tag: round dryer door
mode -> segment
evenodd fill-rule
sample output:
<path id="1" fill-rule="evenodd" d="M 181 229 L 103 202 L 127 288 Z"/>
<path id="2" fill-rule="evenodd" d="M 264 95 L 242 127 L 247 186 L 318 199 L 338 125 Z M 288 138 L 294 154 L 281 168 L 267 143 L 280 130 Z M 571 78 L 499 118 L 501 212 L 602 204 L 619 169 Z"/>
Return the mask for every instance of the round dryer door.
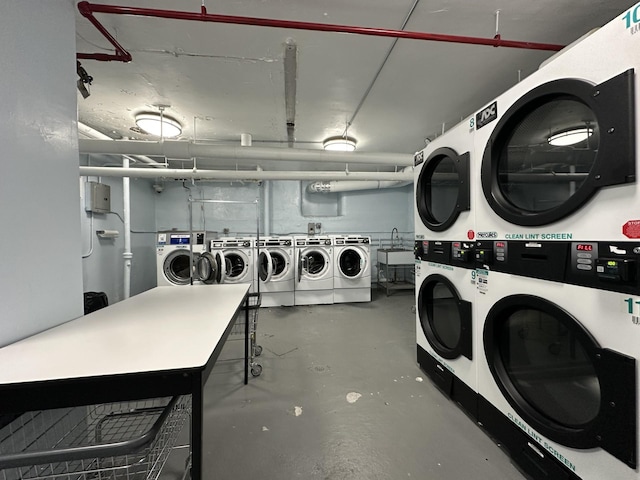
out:
<path id="1" fill-rule="evenodd" d="M 200 257 L 198 260 L 197 265 L 198 276 L 203 283 L 207 284 L 224 283 L 224 256 L 222 252 L 213 252 L 215 253 L 205 252 Z"/>
<path id="2" fill-rule="evenodd" d="M 461 212 L 470 209 L 470 203 L 469 152 L 459 156 L 454 150 L 448 148 L 442 148 L 435 151 L 428 157 L 423 166 L 416 185 L 416 206 L 419 216 L 426 227 L 433 231 L 443 231 L 449 228 L 456 220 Z"/>
<path id="3" fill-rule="evenodd" d="M 338 267 L 341 274 L 349 278 L 358 278 L 362 276 L 365 270 L 365 263 L 366 261 L 362 252 L 355 248 L 350 248 L 348 247 L 340 252 L 338 259 Z"/>
<path id="4" fill-rule="evenodd" d="M 485 198 L 496 214 L 512 224 L 527 226 L 538 226 L 552 223 L 565 217 L 577 210 L 602 187 L 635 182 L 635 172 L 633 71 L 629 71 L 597 86 L 577 79 L 556 80 L 533 89 L 509 108 L 496 126 L 486 146 L 482 160 L 481 179 Z"/>
<path id="5" fill-rule="evenodd" d="M 191 277 L 194 269 L 191 267 L 198 261 L 200 254 L 193 253 L 193 257 L 194 263 L 192 264 L 190 251 L 187 249 L 178 249 L 168 254 L 164 260 L 163 267 L 164 274 L 168 281 L 176 285 L 187 285 L 191 283 Z"/>
<path id="6" fill-rule="evenodd" d="M 418 300 L 418 312 L 422 329 L 429 343 L 436 352 L 444 358 L 453 359 L 464 356 L 472 360 L 472 332 L 471 303 L 462 299 L 452 282 L 442 275 L 435 274 L 427 277 L 421 285 Z"/>
<path id="7" fill-rule="evenodd" d="M 274 270 L 274 264 L 272 256 L 269 251 L 261 251 L 258 260 L 258 271 L 259 277 L 261 282 L 269 282 L 273 276 Z"/>
<path id="8" fill-rule="evenodd" d="M 635 427 L 629 427 L 636 422 L 636 384 L 635 361 L 624 355 L 602 348 L 583 326 L 565 310 L 543 298 L 527 295 L 512 295 L 499 300 L 489 311 L 484 328 L 484 347 L 490 370 L 498 386 L 506 399 L 522 418 L 537 431 L 552 440 L 569 447 L 584 448 L 602 447 L 627 464 L 636 464 Z"/>

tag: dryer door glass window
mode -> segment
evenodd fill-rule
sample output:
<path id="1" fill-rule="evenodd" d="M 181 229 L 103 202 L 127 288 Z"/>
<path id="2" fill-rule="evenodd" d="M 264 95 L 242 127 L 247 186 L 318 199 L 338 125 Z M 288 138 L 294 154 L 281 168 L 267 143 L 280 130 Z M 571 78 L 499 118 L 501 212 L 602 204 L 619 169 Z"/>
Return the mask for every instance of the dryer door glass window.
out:
<path id="1" fill-rule="evenodd" d="M 535 309 L 524 308 L 515 311 L 503 322 L 499 330 L 499 352 L 507 376 L 523 399 L 554 422 L 571 427 L 582 426 L 594 420 L 599 413 L 601 401 L 600 386 L 595 367 L 579 339 L 560 321 L 552 315 Z"/>
<path id="2" fill-rule="evenodd" d="M 538 86 L 516 101 L 502 116 L 487 141 L 482 160 L 481 181 L 485 199 L 498 216 L 513 224 L 527 226 L 549 225 L 580 209 L 601 187 L 626 184 L 635 182 L 634 72 L 630 70 L 597 85 L 575 79 L 560 79 Z"/>
<path id="3" fill-rule="evenodd" d="M 325 258 L 320 251 L 311 250 L 304 255 L 303 262 L 303 267 L 306 272 L 311 276 L 317 276 L 323 273 L 326 268 L 326 263 Z"/>
<path id="4" fill-rule="evenodd" d="M 457 358 L 462 355 L 471 358 L 472 353 L 471 328 L 471 304 L 461 299 L 454 285 L 445 277 L 438 275 L 430 275 L 423 283 L 420 289 L 418 301 L 418 311 L 422 329 L 431 347 L 443 358 L 452 359 Z"/>
<path id="5" fill-rule="evenodd" d="M 537 213 L 556 208 L 561 205 L 582 188 L 594 164 L 599 147 L 600 129 L 594 113 L 588 106 L 572 98 L 558 97 L 541 105 L 522 118 L 518 124 L 514 126 L 508 142 L 506 142 L 499 153 L 498 166 L 498 187 L 506 200 L 521 211 Z"/>
<path id="6" fill-rule="evenodd" d="M 349 248 L 342 251 L 339 257 L 339 267 L 341 272 L 347 277 L 354 278 L 360 275 L 362 271 L 363 260 L 359 252 L 353 249 Z"/>
<path id="7" fill-rule="evenodd" d="M 469 172 L 468 168 L 469 158 L 469 153 L 460 156 L 450 148 L 442 148 L 433 152 L 422 168 L 416 186 L 416 205 L 419 216 L 426 227 L 433 231 L 442 231 L 448 229 L 457 219 L 461 211 L 469 210 Z"/>

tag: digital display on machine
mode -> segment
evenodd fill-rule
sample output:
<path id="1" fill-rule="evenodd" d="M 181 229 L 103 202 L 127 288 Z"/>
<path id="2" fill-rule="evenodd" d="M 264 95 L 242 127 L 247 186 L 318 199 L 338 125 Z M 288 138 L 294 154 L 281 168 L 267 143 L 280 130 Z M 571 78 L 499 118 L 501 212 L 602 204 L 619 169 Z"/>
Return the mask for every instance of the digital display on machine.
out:
<path id="1" fill-rule="evenodd" d="M 607 266 L 612 267 L 617 267 L 618 263 L 618 262 L 614 260 L 611 260 L 607 261 Z"/>
<path id="2" fill-rule="evenodd" d="M 504 242 L 497 241 L 499 242 L 495 242 L 495 247 L 498 248 L 504 248 L 506 245 L 506 243 Z"/>
<path id="3" fill-rule="evenodd" d="M 593 251 L 593 244 L 576 244 L 576 250 L 581 251 Z"/>
<path id="4" fill-rule="evenodd" d="M 188 234 L 186 235 L 171 235 L 170 238 L 170 244 L 173 245 L 178 245 L 189 244 L 189 236 Z"/>

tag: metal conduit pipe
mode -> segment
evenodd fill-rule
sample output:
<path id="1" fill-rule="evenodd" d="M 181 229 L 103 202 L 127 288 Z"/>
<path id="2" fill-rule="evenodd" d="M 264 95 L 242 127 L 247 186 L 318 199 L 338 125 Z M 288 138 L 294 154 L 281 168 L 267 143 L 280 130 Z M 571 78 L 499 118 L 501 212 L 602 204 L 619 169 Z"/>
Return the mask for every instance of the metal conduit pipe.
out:
<path id="1" fill-rule="evenodd" d="M 315 162 L 373 164 L 405 166 L 413 166 L 413 154 L 386 153 L 345 152 L 300 149 L 232 146 L 198 143 L 192 141 L 170 140 L 165 140 L 161 142 L 135 141 L 124 141 L 79 139 L 79 153 L 97 154 L 160 156 L 172 159 L 213 158 L 241 161 L 271 160 L 282 161 Z"/>
<path id="2" fill-rule="evenodd" d="M 84 176 L 126 177 L 137 178 L 160 178 L 180 180 L 187 179 L 208 179 L 244 181 L 267 180 L 360 180 L 367 180 L 401 182 L 409 182 L 413 180 L 413 172 L 358 172 L 336 171 L 259 171 L 176 169 L 161 169 L 106 167 L 79 166 L 79 175 Z"/>
<path id="3" fill-rule="evenodd" d="M 76 58 L 106 61 L 114 60 L 126 62 L 131 61 L 131 56 L 95 18 L 93 14 L 98 13 L 115 14 L 220 23 L 258 26 L 291 29 L 359 34 L 365 35 L 468 44 L 550 51 L 558 51 L 562 49 L 562 45 L 517 41 L 503 40 L 498 34 L 493 38 L 485 38 L 406 31 L 344 25 L 330 24 L 249 17 L 211 14 L 207 13 L 206 7 L 202 4 L 200 13 L 98 4 L 93 4 L 86 1 L 80 1 L 77 6 L 80 13 L 88 19 L 105 37 L 115 47 L 115 55 L 102 53 L 90 54 L 79 53 Z"/>
<path id="4" fill-rule="evenodd" d="M 91 139 L 99 139 L 101 140 L 116 141 L 110 137 L 91 127 L 81 122 L 77 122 L 78 132 L 83 134 Z M 144 156 L 132 156 L 133 161 L 144 163 L 150 165 L 161 167 L 166 166 L 162 163 L 159 163 L 152 159 L 148 157 Z"/>

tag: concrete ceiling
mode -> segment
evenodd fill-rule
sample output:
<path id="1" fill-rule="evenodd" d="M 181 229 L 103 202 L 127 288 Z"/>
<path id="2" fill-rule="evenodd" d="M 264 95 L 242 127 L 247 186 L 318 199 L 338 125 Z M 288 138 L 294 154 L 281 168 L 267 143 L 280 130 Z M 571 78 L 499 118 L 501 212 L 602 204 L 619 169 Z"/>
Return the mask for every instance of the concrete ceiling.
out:
<path id="1" fill-rule="evenodd" d="M 358 140 L 358 152 L 388 152 L 410 154 L 422 149 L 426 141 L 470 115 L 534 70 L 554 52 L 415 40 L 388 38 L 349 34 L 116 15 L 96 13 L 96 17 L 133 57 L 129 63 L 80 60 L 93 79 L 88 99 L 78 95 L 78 120 L 115 139 L 158 140 L 135 130 L 135 114 L 158 110 L 157 105 L 168 105 L 164 112 L 178 120 L 184 128 L 179 139 L 239 145 L 241 133 L 251 134 L 254 146 L 287 148 L 322 149 L 322 139 L 346 133 Z M 393 29 L 422 32 L 490 38 L 496 34 L 496 13 L 499 9 L 498 31 L 502 39 L 565 45 L 617 17 L 636 1 L 632 0 L 432 0 L 235 0 L 222 2 L 205 2 L 209 14 L 216 14 Z M 295 42 L 297 54 L 294 143 L 292 148 L 288 143 L 284 58 L 287 42 Z M 91 23 L 78 13 L 76 24 L 78 53 L 113 53 L 113 48 Z M 199 12 L 202 2 L 198 0 L 102 0 L 102 4 Z M 233 167 L 235 163 L 217 160 L 198 162 L 198 166 Z M 262 162 L 263 168 L 294 169 L 290 163 Z"/>

